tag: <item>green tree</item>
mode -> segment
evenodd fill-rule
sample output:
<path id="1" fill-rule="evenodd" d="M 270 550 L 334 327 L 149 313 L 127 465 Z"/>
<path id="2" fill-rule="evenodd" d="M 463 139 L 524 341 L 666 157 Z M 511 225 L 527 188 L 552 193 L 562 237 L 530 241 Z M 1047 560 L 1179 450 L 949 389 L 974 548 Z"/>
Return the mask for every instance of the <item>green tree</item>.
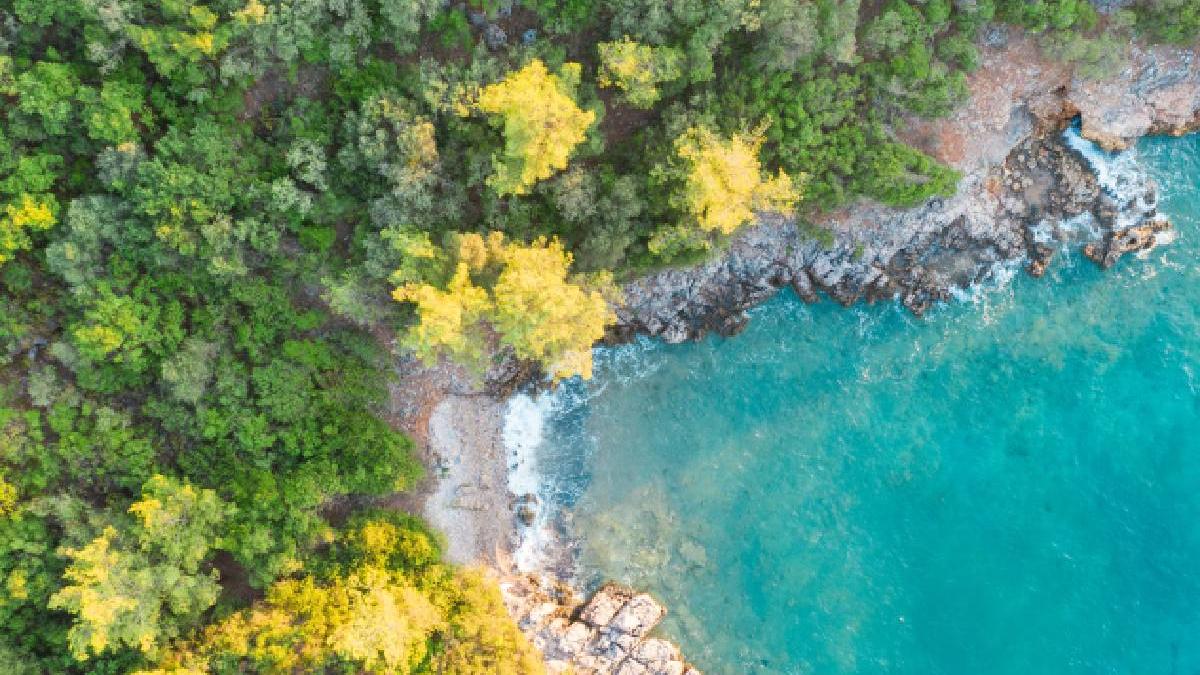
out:
<path id="1" fill-rule="evenodd" d="M 598 81 L 601 86 L 619 88 L 632 106 L 640 108 L 651 108 L 660 98 L 660 85 L 674 81 L 682 75 L 683 54 L 672 47 L 653 47 L 637 43 L 625 37 L 622 41 L 602 43 L 597 44 L 600 61 Z"/>
<path id="2" fill-rule="evenodd" d="M 75 106 L 74 98 L 79 85 L 78 79 L 69 65 L 49 62 L 38 62 L 17 77 L 14 92 L 18 98 L 18 109 L 22 112 L 35 115 L 40 118 L 43 130 L 48 135 L 53 136 L 65 134 L 72 119 Z"/>
<path id="3" fill-rule="evenodd" d="M 64 548 L 61 553 L 71 561 L 63 576 L 68 584 L 50 598 L 49 608 L 65 610 L 77 617 L 67 637 L 71 652 L 79 661 L 123 645 L 153 655 L 164 643 L 195 623 L 202 612 L 215 603 L 219 590 L 215 572 L 200 569 L 218 539 L 216 530 L 229 514 L 229 508 L 212 492 L 161 476 L 152 477 L 144 486 L 142 499 L 129 507 L 137 522 L 127 530 L 109 526 L 88 544 L 79 548 Z"/>

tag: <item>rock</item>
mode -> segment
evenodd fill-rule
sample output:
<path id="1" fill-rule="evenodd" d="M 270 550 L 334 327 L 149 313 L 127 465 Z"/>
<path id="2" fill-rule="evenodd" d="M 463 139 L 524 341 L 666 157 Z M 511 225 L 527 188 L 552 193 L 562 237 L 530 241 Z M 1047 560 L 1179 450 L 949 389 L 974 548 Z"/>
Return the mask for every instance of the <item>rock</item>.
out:
<path id="1" fill-rule="evenodd" d="M 1027 269 L 1034 277 L 1044 274 L 1055 250 L 1078 235 L 1051 226 L 1049 240 L 1038 240 L 1040 224 L 1093 214 L 1101 238 L 1119 222 L 1137 222 L 1153 215 L 1154 189 L 1147 179 L 1142 198 L 1119 202 L 1102 190 L 1086 158 L 1066 144 L 1059 131 L 1030 136 L 1015 144 L 1001 164 L 963 179 L 958 194 L 903 211 L 865 202 L 831 216 L 837 221 L 833 247 L 806 239 L 802 230 L 793 220 L 766 214 L 736 235 L 723 255 L 690 269 L 669 269 L 636 280 L 625 286 L 625 305 L 615 308 L 619 323 L 607 334 L 610 343 L 627 340 L 638 334 L 648 334 L 672 343 L 698 339 L 712 330 L 727 336 L 746 328 L 746 310 L 773 294 L 777 286 L 790 284 L 800 298 L 813 303 L 819 290 L 843 305 L 896 298 L 917 317 L 953 296 L 953 291 L 981 281 L 1002 263 L 1027 261 Z"/>
<path id="2" fill-rule="evenodd" d="M 1054 249 L 1044 244 L 1034 244 L 1030 249 L 1030 261 L 1027 267 L 1027 271 L 1033 278 L 1039 278 L 1043 276 L 1048 266 L 1054 255 Z"/>
<path id="3" fill-rule="evenodd" d="M 1141 252 L 1153 249 L 1159 242 L 1159 235 L 1171 229 L 1171 223 L 1164 219 L 1155 219 L 1144 224 L 1127 228 L 1110 233 L 1103 242 L 1089 244 L 1084 247 L 1084 255 L 1105 269 L 1112 267 L 1121 257 L 1130 252 Z"/>
<path id="4" fill-rule="evenodd" d="M 628 589 L 614 584 L 609 584 L 597 591 L 580 613 L 580 620 L 592 626 L 597 627 L 607 626 L 621 609 L 629 600 L 631 596 Z"/>
<path id="5" fill-rule="evenodd" d="M 538 508 L 539 500 L 536 494 L 528 493 L 517 497 L 514 501 L 514 513 L 519 523 L 527 528 L 535 524 L 538 513 Z"/>
<path id="6" fill-rule="evenodd" d="M 516 516 L 519 523 L 526 527 L 532 526 L 536 522 L 537 511 L 536 507 L 530 504 L 519 504 L 516 510 Z"/>
<path id="7" fill-rule="evenodd" d="M 661 621 L 665 614 L 665 609 L 655 601 L 648 594 L 639 594 L 628 601 L 625 605 L 613 618 L 608 626 L 612 630 L 638 637 L 644 636 Z"/>
<path id="8" fill-rule="evenodd" d="M 509 611 L 533 644 L 542 650 L 549 673 L 573 672 L 579 675 L 700 675 L 699 671 L 685 662 L 679 648 L 666 640 L 646 637 L 667 613 L 651 596 L 617 584 L 607 584 L 596 591 L 588 602 L 579 607 L 569 594 L 559 603 L 550 602 L 549 598 L 555 591 L 546 579 L 534 577 L 505 581 L 500 585 Z"/>
<path id="9" fill-rule="evenodd" d="M 506 32 L 498 25 L 493 23 L 489 23 L 484 30 L 483 36 L 485 44 L 491 49 L 498 49 L 506 45 L 508 40 Z"/>
<path id="10" fill-rule="evenodd" d="M 471 484 L 461 484 L 454 490 L 454 497 L 450 504 L 452 508 L 475 511 L 487 511 L 489 506 L 487 497 L 482 494 L 483 489 L 482 486 Z"/>

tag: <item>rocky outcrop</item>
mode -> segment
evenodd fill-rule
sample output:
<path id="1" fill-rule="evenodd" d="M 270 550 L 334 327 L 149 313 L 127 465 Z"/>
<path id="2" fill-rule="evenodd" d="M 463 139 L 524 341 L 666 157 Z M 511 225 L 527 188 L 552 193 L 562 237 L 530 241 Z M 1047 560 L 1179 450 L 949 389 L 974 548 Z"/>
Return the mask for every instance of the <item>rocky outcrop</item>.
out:
<path id="1" fill-rule="evenodd" d="M 1200 100 L 1200 72 L 1191 51 L 1172 48 L 1132 48 L 1129 65 L 1118 77 L 1087 82 L 1072 78 L 1067 66 L 1048 62 L 1030 39 L 997 29 L 998 35 L 984 51 L 983 65 L 970 79 L 971 99 L 945 120 L 909 120 L 896 135 L 964 172 L 957 194 L 909 209 L 896 209 L 865 201 L 822 217 L 818 225 L 832 236 L 817 237 L 793 220 L 768 214 L 738 234 L 718 256 L 694 268 L 661 270 L 625 285 L 625 305 L 617 309 L 618 322 L 607 337 L 617 343 L 643 333 L 673 342 L 697 339 L 710 332 L 732 335 L 746 326 L 748 310 L 788 285 L 805 301 L 816 301 L 822 293 L 840 303 L 897 299 L 918 316 L 935 303 L 1008 267 L 1024 263 L 1034 277 L 1043 274 L 1052 256 L 1065 245 L 1078 246 L 1124 240 L 1119 232 L 1156 218 L 1153 185 L 1143 178 L 1140 184 L 1122 186 L 1121 195 L 1101 185 L 1087 160 L 1064 142 L 1061 132 L 1074 117 L 1081 116 L 1083 134 L 1109 147 L 1123 147 L 1145 133 L 1181 133 L 1196 126 Z"/>
<path id="2" fill-rule="evenodd" d="M 1119 223 L 1155 217 L 1153 184 L 1128 185 L 1121 198 L 1108 193 L 1098 182 L 1086 159 L 1067 145 L 1056 128 L 1032 135 L 1017 145 L 1002 164 L 980 175 L 966 177 L 958 194 L 905 211 L 866 204 L 838 215 L 835 243 L 829 247 L 805 235 L 794 221 L 770 215 L 740 234 L 721 255 L 695 268 L 663 270 L 625 286 L 625 305 L 617 309 L 618 323 L 609 338 L 620 342 L 642 332 L 674 343 L 698 338 L 710 332 L 728 335 L 738 332 L 748 321 L 746 311 L 788 284 L 806 301 L 817 301 L 820 292 L 840 303 L 897 299 L 918 316 L 956 290 L 981 281 L 1006 265 L 1029 261 L 1030 272 L 1040 275 L 1057 249 L 1109 237 Z M 1079 216 L 1088 219 L 1088 227 L 1069 229 L 1061 224 Z"/>
<path id="3" fill-rule="evenodd" d="M 581 675 L 700 675 L 700 671 L 685 662 L 678 648 L 670 642 L 648 636 L 667 614 L 665 608 L 647 594 L 616 584 L 608 584 L 599 589 L 586 604 L 579 605 L 570 589 L 541 577 L 524 577 L 505 581 L 501 585 L 509 611 L 523 631 L 542 652 L 551 673 L 571 673 Z"/>
<path id="4" fill-rule="evenodd" d="M 1171 225 L 1167 220 L 1155 219 L 1143 225 L 1127 228 L 1110 233 L 1102 242 L 1089 244 L 1083 248 L 1084 255 L 1106 269 L 1112 267 L 1119 258 L 1130 252 L 1145 252 L 1154 248 L 1160 242 L 1160 238 L 1171 229 Z"/>

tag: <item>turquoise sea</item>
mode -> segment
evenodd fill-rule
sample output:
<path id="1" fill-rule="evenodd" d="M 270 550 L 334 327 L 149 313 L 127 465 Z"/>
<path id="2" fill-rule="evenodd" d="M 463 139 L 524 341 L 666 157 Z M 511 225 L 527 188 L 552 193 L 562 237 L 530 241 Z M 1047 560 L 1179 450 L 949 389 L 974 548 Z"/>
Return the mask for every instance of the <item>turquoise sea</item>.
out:
<path id="1" fill-rule="evenodd" d="M 749 329 L 738 337 L 673 346 L 647 341 L 601 352 L 595 380 L 563 386 L 550 398 L 539 455 L 542 487 L 582 541 L 579 553 L 584 580 L 615 579 L 651 591 L 672 610 L 661 631 L 708 673 L 889 673 L 943 675 L 1111 673 L 1186 674 L 1200 673 L 1200 136 L 1141 142 L 1135 158 L 1161 185 L 1161 210 L 1173 218 L 1180 238 L 1142 259 L 1129 257 L 1105 273 L 1077 254 L 1057 257 L 1044 280 L 1017 277 L 949 304 L 918 320 L 891 304 L 844 309 L 828 302 L 808 307 L 787 291 L 755 311 Z"/>

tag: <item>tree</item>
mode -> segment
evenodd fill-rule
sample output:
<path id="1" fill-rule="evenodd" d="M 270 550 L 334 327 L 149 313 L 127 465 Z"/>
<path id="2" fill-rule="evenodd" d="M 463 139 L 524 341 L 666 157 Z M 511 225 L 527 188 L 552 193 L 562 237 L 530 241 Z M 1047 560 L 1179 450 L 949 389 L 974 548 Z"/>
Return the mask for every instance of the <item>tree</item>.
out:
<path id="1" fill-rule="evenodd" d="M 130 647 L 152 655 L 169 639 L 177 636 L 199 618 L 200 613 L 215 603 L 219 592 L 216 571 L 203 571 L 200 567 L 217 541 L 216 530 L 229 514 L 229 509 L 214 492 L 159 475 L 149 479 L 143 489 L 143 497 L 129 508 L 137 523 L 128 528 L 105 527 L 97 537 L 81 548 L 64 548 L 60 553 L 71 561 L 63 577 L 69 583 L 51 597 L 49 607 L 72 613 L 77 617 L 67 636 L 73 657 L 81 661 L 111 649 Z"/>
<path id="2" fill-rule="evenodd" d="M 580 65 L 572 63 L 565 63 L 558 74 L 551 74 L 540 60 L 534 60 L 502 81 L 484 88 L 476 100 L 476 108 L 483 113 L 499 116 L 502 125 L 505 144 L 503 156 L 493 157 L 494 174 L 486 181 L 499 195 L 526 194 L 531 186 L 566 167 L 572 150 L 584 140 L 587 131 L 595 119 L 595 112 L 581 110 L 572 98 L 580 78 Z"/>
<path id="3" fill-rule="evenodd" d="M 659 85 L 677 80 L 682 74 L 683 55 L 679 50 L 669 47 L 655 47 L 637 43 L 627 37 L 620 41 L 597 44 L 600 60 L 598 83 L 604 87 L 615 87 L 621 90 L 630 104 L 638 108 L 649 109 L 656 103 L 660 96 Z"/>
<path id="4" fill-rule="evenodd" d="M 182 402 L 196 404 L 204 394 L 205 389 L 213 374 L 213 362 L 218 352 L 218 344 L 201 340 L 191 336 L 182 343 L 181 348 L 176 354 L 162 362 L 161 371 L 162 379 L 168 386 L 172 396 Z"/>
<path id="5" fill-rule="evenodd" d="M 482 354 L 482 338 L 479 332 L 479 323 L 488 313 L 492 306 L 486 291 L 474 285 L 471 279 L 469 265 L 460 262 L 444 290 L 425 283 L 410 283 L 394 290 L 393 298 L 400 302 L 410 302 L 416 304 L 417 322 L 407 335 L 406 344 L 426 360 L 437 358 L 437 354 L 446 353 L 455 358 L 469 362 L 477 362 Z"/>
<path id="6" fill-rule="evenodd" d="M 91 362 L 102 363 L 110 359 L 114 363 L 122 364 L 134 371 L 140 371 L 144 366 L 144 359 L 147 347 L 153 347 L 160 337 L 155 326 L 156 308 L 142 303 L 129 296 L 117 295 L 105 286 L 99 293 L 85 313 L 85 323 L 76 326 L 72 332 L 75 345 L 83 357 Z"/>
<path id="7" fill-rule="evenodd" d="M 438 561 L 440 552 L 432 535 L 410 517 L 389 511 L 356 515 L 345 530 L 333 538 L 324 556 L 314 559 L 301 578 L 281 580 L 270 587 L 264 599 L 210 627 L 201 636 L 160 660 L 161 672 L 354 672 L 395 674 L 441 672 L 459 675 L 537 675 L 544 672 L 541 660 L 508 617 L 496 586 L 477 572 L 455 572 Z"/>
<path id="8" fill-rule="evenodd" d="M 615 319 L 602 292 L 603 282 L 594 288 L 571 281 L 568 276 L 572 258 L 558 240 L 538 239 L 528 246 L 506 242 L 501 232 L 492 232 L 486 239 L 476 234 L 461 234 L 453 273 L 444 290 L 428 283 L 411 282 L 395 290 L 393 297 L 398 301 L 416 303 L 417 320 L 405 340 L 422 358 L 431 359 L 442 353 L 475 362 L 487 352 L 485 320 L 497 331 L 501 343 L 511 346 L 519 357 L 538 361 L 557 379 L 578 374 L 587 379 L 591 374 L 591 346 L 604 335 L 605 327 Z M 474 276 L 495 279 L 490 292 L 475 284 Z"/>
<path id="9" fill-rule="evenodd" d="M 444 625 L 437 609 L 411 583 L 395 578 L 385 570 L 369 567 L 320 583 L 312 577 L 278 582 L 270 588 L 265 600 L 251 609 L 236 614 L 208 629 L 200 649 L 204 663 L 233 670 L 251 669 L 258 672 L 320 672 L 327 668 L 355 666 L 357 670 L 373 673 L 409 673 L 426 657 L 430 634 Z"/>
<path id="10" fill-rule="evenodd" d="M 125 142 L 138 141 L 139 135 L 135 115 L 144 125 L 149 121 L 140 87 L 121 81 L 104 82 L 98 93 L 95 89 L 85 88 L 80 91 L 79 98 L 83 105 L 82 116 L 90 137 L 97 141 L 115 146 Z"/>
<path id="11" fill-rule="evenodd" d="M 545 365 L 555 379 L 579 375 L 588 380 L 592 372 L 592 345 L 604 335 L 605 327 L 616 320 L 603 293 L 571 282 L 567 276 L 573 259 L 558 240 L 538 239 L 528 246 L 513 244 L 493 248 L 492 255 L 502 261 L 503 268 L 493 288 L 495 308 L 491 318 L 504 343 L 510 345 L 520 357 L 535 360 Z"/>
<path id="12" fill-rule="evenodd" d="M 15 92 L 18 97 L 18 107 L 23 112 L 36 115 L 41 119 L 43 128 L 46 134 L 52 136 L 65 134 L 74 108 L 74 99 L 79 83 L 70 66 L 61 63 L 37 62 L 30 68 L 21 73 L 16 79 Z"/>
<path id="13" fill-rule="evenodd" d="M 754 41 L 755 63 L 772 70 L 792 71 L 803 61 L 817 55 L 821 48 L 819 13 L 817 5 L 811 2 L 792 0 L 766 0 L 761 7 L 761 27 Z"/>
<path id="14" fill-rule="evenodd" d="M 458 675 L 534 675 L 544 672 L 542 660 L 508 616 L 498 587 L 480 571 L 468 569 L 457 574 L 443 591 L 448 598 L 441 603 L 449 606 L 448 626 L 440 638 L 444 648 L 434 659 L 438 672 L 451 673 Z"/>
<path id="15" fill-rule="evenodd" d="M 52 195 L 33 196 L 28 194 L 22 194 L 15 203 L 5 204 L 3 216 L 0 216 L 0 264 L 7 262 L 17 251 L 29 249 L 32 243 L 28 232 L 46 230 L 55 225 L 57 204 Z"/>
<path id="16" fill-rule="evenodd" d="M 675 140 L 676 168 L 665 170 L 682 176 L 681 186 L 672 197 L 672 203 L 703 231 L 729 234 L 754 217 L 755 210 L 785 210 L 793 208 L 799 197 L 799 191 L 791 177 L 781 171 L 774 177 L 768 178 L 763 175 L 758 156 L 763 140 L 761 132 L 737 134 L 728 139 L 722 139 L 705 126 L 693 126 Z"/>

